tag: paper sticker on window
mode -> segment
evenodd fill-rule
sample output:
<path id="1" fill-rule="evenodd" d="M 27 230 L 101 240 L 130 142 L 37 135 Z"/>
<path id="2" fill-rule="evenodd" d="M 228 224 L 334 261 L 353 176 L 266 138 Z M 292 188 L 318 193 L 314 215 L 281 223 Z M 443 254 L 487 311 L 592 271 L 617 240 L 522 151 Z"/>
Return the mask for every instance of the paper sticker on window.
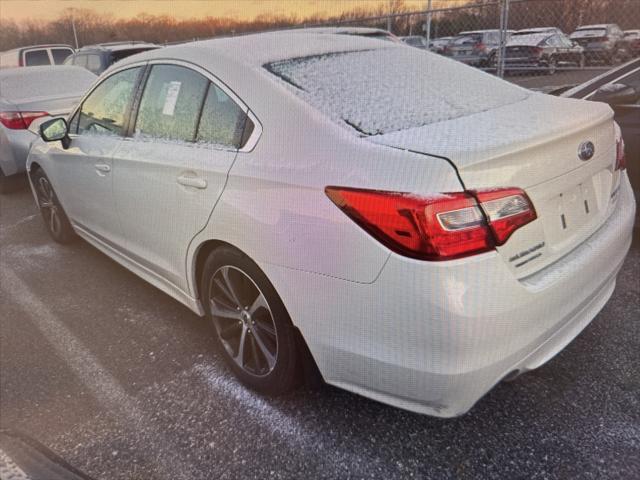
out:
<path id="1" fill-rule="evenodd" d="M 176 81 L 170 82 L 168 87 L 162 112 L 163 115 L 173 116 L 175 109 L 182 82 Z"/>

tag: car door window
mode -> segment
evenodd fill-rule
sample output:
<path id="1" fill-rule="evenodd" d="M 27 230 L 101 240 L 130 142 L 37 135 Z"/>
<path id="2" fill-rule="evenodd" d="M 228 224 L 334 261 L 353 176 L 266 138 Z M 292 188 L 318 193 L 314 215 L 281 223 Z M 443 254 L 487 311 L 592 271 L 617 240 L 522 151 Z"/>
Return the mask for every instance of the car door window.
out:
<path id="1" fill-rule="evenodd" d="M 124 135 L 126 114 L 134 93 L 136 82 L 142 67 L 136 67 L 113 74 L 96 87 L 83 103 L 79 114 L 77 132 L 79 134 L 120 135 Z"/>
<path id="2" fill-rule="evenodd" d="M 36 50 L 32 51 L 25 52 L 25 66 L 31 66 L 50 65 L 50 61 L 49 56 L 47 50 Z"/>
<path id="3" fill-rule="evenodd" d="M 190 141 L 195 141 L 197 124 L 209 81 L 202 75 L 188 68 L 174 65 L 154 65 L 151 71 L 141 100 L 136 123 L 135 136 L 160 138 L 169 140 Z"/>
<path id="4" fill-rule="evenodd" d="M 66 49 L 55 48 L 51 50 L 52 56 L 53 56 L 54 64 L 59 65 L 65 63 L 65 60 L 74 52 L 70 51 L 72 50 Z"/>
<path id="5" fill-rule="evenodd" d="M 245 126 L 246 115 L 242 108 L 221 89 L 216 85 L 211 83 L 202 112 L 196 139 L 199 142 L 208 143 L 225 147 L 239 148 L 242 142 L 243 130 Z"/>

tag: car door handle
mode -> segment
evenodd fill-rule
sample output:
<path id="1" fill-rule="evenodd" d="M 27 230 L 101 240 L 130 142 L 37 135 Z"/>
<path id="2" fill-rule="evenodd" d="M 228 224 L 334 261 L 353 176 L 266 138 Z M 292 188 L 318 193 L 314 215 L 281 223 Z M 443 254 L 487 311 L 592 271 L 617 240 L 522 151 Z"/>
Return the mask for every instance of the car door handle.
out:
<path id="1" fill-rule="evenodd" d="M 192 187 L 200 189 L 204 189 L 207 188 L 207 180 L 197 177 L 182 175 L 177 178 L 177 182 L 184 186 Z"/>
<path id="2" fill-rule="evenodd" d="M 95 164 L 94 166 L 98 171 L 106 173 L 110 172 L 111 168 L 110 165 L 106 164 Z"/>

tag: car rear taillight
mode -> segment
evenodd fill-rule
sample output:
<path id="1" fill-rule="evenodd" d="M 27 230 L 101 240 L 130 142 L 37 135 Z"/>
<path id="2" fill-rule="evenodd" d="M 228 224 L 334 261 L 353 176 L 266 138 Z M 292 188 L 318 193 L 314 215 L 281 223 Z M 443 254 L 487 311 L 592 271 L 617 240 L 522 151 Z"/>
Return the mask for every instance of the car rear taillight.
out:
<path id="1" fill-rule="evenodd" d="M 486 45 L 482 43 L 478 43 L 473 46 L 474 50 L 481 51 L 485 51 L 486 49 Z"/>
<path id="2" fill-rule="evenodd" d="M 543 48 L 539 47 L 533 47 L 532 50 L 533 55 L 537 56 L 541 56 L 543 52 Z"/>
<path id="3" fill-rule="evenodd" d="M 626 165 L 625 144 L 623 138 L 620 136 L 616 141 L 616 161 L 615 170 L 622 170 L 626 169 Z"/>
<path id="4" fill-rule="evenodd" d="M 46 112 L 28 112 L 6 111 L 4 112 L 0 112 L 0 122 L 7 128 L 16 130 L 23 129 L 27 129 L 35 119 L 50 115 Z"/>
<path id="5" fill-rule="evenodd" d="M 504 243 L 515 230 L 536 218 L 536 213 L 525 193 L 519 189 L 482 190 L 470 192 L 447 193 L 430 196 L 421 196 L 405 193 L 335 187 L 328 187 L 324 190 L 328 196 L 344 213 L 375 238 L 395 252 L 410 257 L 425 260 L 445 260 L 463 257 L 488 251 Z"/>

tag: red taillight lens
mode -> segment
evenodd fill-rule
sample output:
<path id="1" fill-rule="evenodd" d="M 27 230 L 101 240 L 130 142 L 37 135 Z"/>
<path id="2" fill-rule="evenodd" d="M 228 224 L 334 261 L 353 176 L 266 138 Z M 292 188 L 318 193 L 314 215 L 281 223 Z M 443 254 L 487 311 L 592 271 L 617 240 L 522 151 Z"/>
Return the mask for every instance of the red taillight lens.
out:
<path id="1" fill-rule="evenodd" d="M 480 51 L 484 51 L 486 49 L 486 45 L 482 43 L 479 43 L 474 46 L 474 49 Z"/>
<path id="2" fill-rule="evenodd" d="M 537 56 L 541 56 L 543 52 L 543 49 L 540 47 L 533 47 L 532 49 L 533 55 Z"/>
<path id="3" fill-rule="evenodd" d="M 616 141 L 616 163 L 615 170 L 622 170 L 626 169 L 626 165 L 625 144 L 623 138 L 619 137 Z"/>
<path id="4" fill-rule="evenodd" d="M 26 112 L 6 111 L 4 112 L 0 112 L 0 121 L 6 128 L 13 129 L 28 129 L 31 124 L 34 120 L 48 115 L 48 112 Z"/>
<path id="5" fill-rule="evenodd" d="M 446 260 L 484 252 L 504 243 L 514 230 L 536 218 L 535 212 L 524 192 L 514 189 L 488 191 L 449 193 L 432 196 L 420 196 L 404 193 L 366 190 L 336 187 L 327 187 L 325 190 L 329 198 L 353 220 L 376 239 L 392 250 L 403 255 L 424 260 Z M 482 202 L 483 210 L 478 206 L 475 196 Z M 484 216 L 489 217 L 489 228 Z M 486 208 L 482 198 L 486 199 Z"/>
<path id="6" fill-rule="evenodd" d="M 517 188 L 506 188 L 508 189 L 478 191 L 474 192 L 484 211 L 494 235 L 495 241 L 497 245 L 503 245 L 515 230 L 529 223 L 537 218 L 535 210 L 528 197 L 525 192 Z"/>

